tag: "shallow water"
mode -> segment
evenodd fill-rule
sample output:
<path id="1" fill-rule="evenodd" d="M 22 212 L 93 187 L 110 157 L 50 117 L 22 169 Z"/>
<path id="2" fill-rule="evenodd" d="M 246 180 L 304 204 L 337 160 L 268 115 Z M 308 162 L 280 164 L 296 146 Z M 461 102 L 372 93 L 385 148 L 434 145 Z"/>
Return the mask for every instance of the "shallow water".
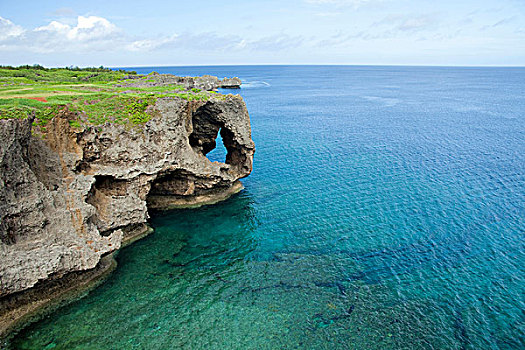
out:
<path id="1" fill-rule="evenodd" d="M 239 67 L 188 67 L 154 68 L 157 72 L 184 75 L 207 74 L 242 77 L 245 86 L 240 92 L 248 104 L 257 151 L 253 174 L 244 180 L 245 191 L 223 203 L 194 210 L 171 211 L 152 218 L 155 233 L 118 253 L 118 270 L 98 289 L 19 334 L 14 347 L 25 349 L 295 349 L 517 349 L 525 347 L 525 244 L 525 68 L 337 67 Z M 224 159 L 224 150 L 215 150 L 210 158 Z M 148 73 L 151 69 L 136 69 Z"/>

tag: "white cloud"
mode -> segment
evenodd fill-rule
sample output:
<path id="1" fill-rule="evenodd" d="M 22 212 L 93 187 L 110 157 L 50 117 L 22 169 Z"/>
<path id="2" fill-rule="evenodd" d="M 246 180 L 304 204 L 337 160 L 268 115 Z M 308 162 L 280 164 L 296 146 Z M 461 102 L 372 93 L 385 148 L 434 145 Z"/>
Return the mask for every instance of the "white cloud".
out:
<path id="1" fill-rule="evenodd" d="M 104 18 L 95 16 L 78 16 L 75 25 L 70 25 L 61 21 L 51 21 L 49 24 L 32 29 L 25 29 L 12 23 L 12 22 L 6 19 L 0 18 L 0 45 L 3 49 L 10 50 L 24 50 L 32 52 L 40 52 L 44 53 L 59 52 L 86 52 L 120 48 L 123 41 L 123 32 L 115 25 Z"/>
<path id="2" fill-rule="evenodd" d="M 137 52 L 142 51 L 165 50 L 187 50 L 203 52 L 220 52 L 244 50 L 257 51 L 275 51 L 284 50 L 300 46 L 304 43 L 304 38 L 300 36 L 289 36 L 285 34 L 281 34 L 261 37 L 248 40 L 237 35 L 223 35 L 213 32 L 194 33 L 186 32 L 181 34 L 151 39 L 151 38 L 132 41 L 126 48 L 129 50 Z"/>
<path id="3" fill-rule="evenodd" d="M 47 25 L 34 29 L 34 32 L 44 33 L 57 36 L 57 39 L 65 39 L 71 41 L 88 41 L 107 38 L 112 36 L 120 31 L 115 25 L 104 18 L 95 16 L 83 17 L 85 16 L 78 16 L 76 26 L 73 27 L 69 25 L 57 21 L 53 21 Z"/>
<path id="4" fill-rule="evenodd" d="M 385 17 L 379 21 L 373 23 L 363 30 L 351 32 L 345 32 L 341 31 L 329 37 L 317 41 L 316 46 L 323 47 L 349 46 L 357 40 L 370 41 L 389 39 L 411 38 L 415 40 L 417 34 L 424 33 L 431 34 L 436 32 L 440 27 L 440 15 L 436 13 L 418 14 L 390 15 Z M 458 35 L 459 31 L 452 33 L 447 32 L 447 35 L 441 35 L 439 38 L 441 40 Z M 434 37 L 437 41 L 438 38 Z"/>
<path id="5" fill-rule="evenodd" d="M 56 21 L 51 21 L 48 25 L 35 28 L 34 31 L 39 32 L 44 32 L 48 31 L 53 32 L 63 32 L 61 33 L 66 34 L 72 29 L 69 25 L 61 23 Z"/>
<path id="6" fill-rule="evenodd" d="M 133 41 L 125 47 L 129 50 L 137 52 L 142 51 L 177 49 L 183 49 L 199 51 L 211 51 L 220 52 L 244 47 L 245 43 L 241 37 L 234 35 L 221 35 L 214 32 L 192 33 L 186 32 L 179 34 L 174 34 L 169 36 L 136 40 Z"/>
<path id="7" fill-rule="evenodd" d="M 510 17 L 504 18 L 490 25 L 486 25 L 482 27 L 481 28 L 482 31 L 506 25 L 513 22 L 517 17 L 518 16 L 514 16 Z"/>
<path id="8" fill-rule="evenodd" d="M 233 35 L 223 35 L 213 32 L 194 33 L 190 32 L 186 32 L 180 34 L 176 41 L 172 43 L 172 47 L 179 49 L 187 49 L 196 51 L 217 52 L 223 52 L 227 50 L 231 50 L 236 48 L 242 40 L 241 36 Z"/>
<path id="9" fill-rule="evenodd" d="M 175 42 L 179 36 L 176 34 L 168 37 L 157 39 L 150 39 L 136 40 L 127 45 L 127 49 L 131 51 L 151 51 L 167 45 L 171 44 Z"/>
<path id="10" fill-rule="evenodd" d="M 372 27 L 382 26 L 387 27 L 394 32 L 414 32 L 432 29 L 436 29 L 437 26 L 440 21 L 440 14 L 436 13 L 430 13 L 426 14 L 418 14 L 390 15 L 377 22 L 372 25 Z"/>
<path id="11" fill-rule="evenodd" d="M 12 22 L 9 20 L 2 17 L 0 17 L 0 43 L 3 41 L 21 36 L 24 32 L 24 29 L 20 26 L 16 25 Z"/>
<path id="12" fill-rule="evenodd" d="M 431 16 L 427 16 L 423 15 L 424 16 L 420 16 L 412 18 L 408 18 L 402 21 L 395 29 L 403 31 L 417 31 L 427 29 L 433 26 L 437 22 L 435 17 Z"/>
<path id="13" fill-rule="evenodd" d="M 277 51 L 289 49 L 297 47 L 302 45 L 305 39 L 301 36 L 291 36 L 284 34 L 268 36 L 256 40 L 245 42 L 244 45 L 247 48 L 257 51 Z"/>
<path id="14" fill-rule="evenodd" d="M 237 35 L 224 35 L 213 32 L 203 32 L 199 33 L 189 32 L 153 37 L 131 37 L 113 23 L 103 17 L 91 16 L 78 16 L 73 24 L 60 20 L 51 21 L 46 25 L 30 29 L 25 29 L 0 16 L 0 47 L 6 51 L 50 54 L 55 53 L 72 53 L 81 54 L 97 52 L 114 52 L 121 51 L 125 52 L 144 53 L 156 51 L 172 52 L 176 51 L 201 52 L 221 52 L 248 50 L 253 51 L 277 51 L 297 47 L 303 44 L 304 40 L 301 36 L 289 36 L 285 34 L 270 35 L 249 40 Z"/>
<path id="15" fill-rule="evenodd" d="M 103 18 L 94 16 L 87 17 L 79 16 L 77 26 L 71 29 L 67 36 L 71 40 L 92 40 L 102 38 L 106 38 L 114 34 L 118 34 L 120 31 L 114 24 Z"/>

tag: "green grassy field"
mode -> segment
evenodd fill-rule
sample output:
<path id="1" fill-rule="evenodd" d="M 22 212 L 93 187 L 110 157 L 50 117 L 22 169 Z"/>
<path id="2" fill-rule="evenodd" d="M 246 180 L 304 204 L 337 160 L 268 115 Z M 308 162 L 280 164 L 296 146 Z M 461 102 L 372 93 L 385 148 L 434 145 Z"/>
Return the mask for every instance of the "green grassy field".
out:
<path id="1" fill-rule="evenodd" d="M 25 118 L 35 114 L 34 125 L 39 127 L 41 131 L 45 131 L 46 123 L 61 110 L 67 109 L 76 115 L 76 119 L 69 120 L 72 126 L 97 125 L 109 122 L 123 124 L 142 124 L 148 121 L 154 114 L 153 106 L 159 97 L 175 96 L 188 100 L 206 100 L 217 93 L 204 91 L 197 89 L 186 90 L 183 85 L 165 84 L 158 86 L 147 86 L 155 83 L 154 76 L 137 75 L 135 72 L 115 71 L 103 68 L 95 68 L 83 69 L 30 67 L 26 66 L 17 68 L 7 67 L 0 67 L 0 119 Z"/>

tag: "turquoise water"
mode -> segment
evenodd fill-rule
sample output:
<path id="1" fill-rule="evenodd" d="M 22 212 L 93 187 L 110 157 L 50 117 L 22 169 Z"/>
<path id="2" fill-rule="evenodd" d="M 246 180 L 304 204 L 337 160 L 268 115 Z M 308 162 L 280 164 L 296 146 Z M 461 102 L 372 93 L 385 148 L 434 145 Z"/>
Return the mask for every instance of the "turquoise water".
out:
<path id="1" fill-rule="evenodd" d="M 117 270 L 102 287 L 20 333 L 14 347 L 25 349 L 490 349 L 525 349 L 525 68 L 335 67 L 238 67 L 183 67 L 137 69 L 146 73 L 152 70 L 182 75 L 205 74 L 241 77 L 246 84 L 240 92 L 248 104 L 257 149 L 253 174 L 244 180 L 245 191 L 218 205 L 198 209 L 166 212 L 151 219 L 156 233 L 119 252 Z M 219 149 L 210 157 L 225 158 Z"/>

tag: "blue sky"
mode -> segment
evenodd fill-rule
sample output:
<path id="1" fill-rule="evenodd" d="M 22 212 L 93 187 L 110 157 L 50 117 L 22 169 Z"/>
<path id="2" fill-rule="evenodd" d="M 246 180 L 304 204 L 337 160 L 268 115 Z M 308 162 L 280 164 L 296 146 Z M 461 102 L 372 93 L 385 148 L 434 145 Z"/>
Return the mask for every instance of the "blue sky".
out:
<path id="1" fill-rule="evenodd" d="M 230 0 L 222 2 L 210 0 L 176 1 L 98 1 L 2 1 L 0 5 L 0 63 L 13 65 L 38 63 L 48 66 L 76 65 L 81 66 L 199 65 L 242 64 L 374 64 L 439 65 L 525 65 L 525 0 L 440 0 L 316 0 L 270 1 Z"/>

